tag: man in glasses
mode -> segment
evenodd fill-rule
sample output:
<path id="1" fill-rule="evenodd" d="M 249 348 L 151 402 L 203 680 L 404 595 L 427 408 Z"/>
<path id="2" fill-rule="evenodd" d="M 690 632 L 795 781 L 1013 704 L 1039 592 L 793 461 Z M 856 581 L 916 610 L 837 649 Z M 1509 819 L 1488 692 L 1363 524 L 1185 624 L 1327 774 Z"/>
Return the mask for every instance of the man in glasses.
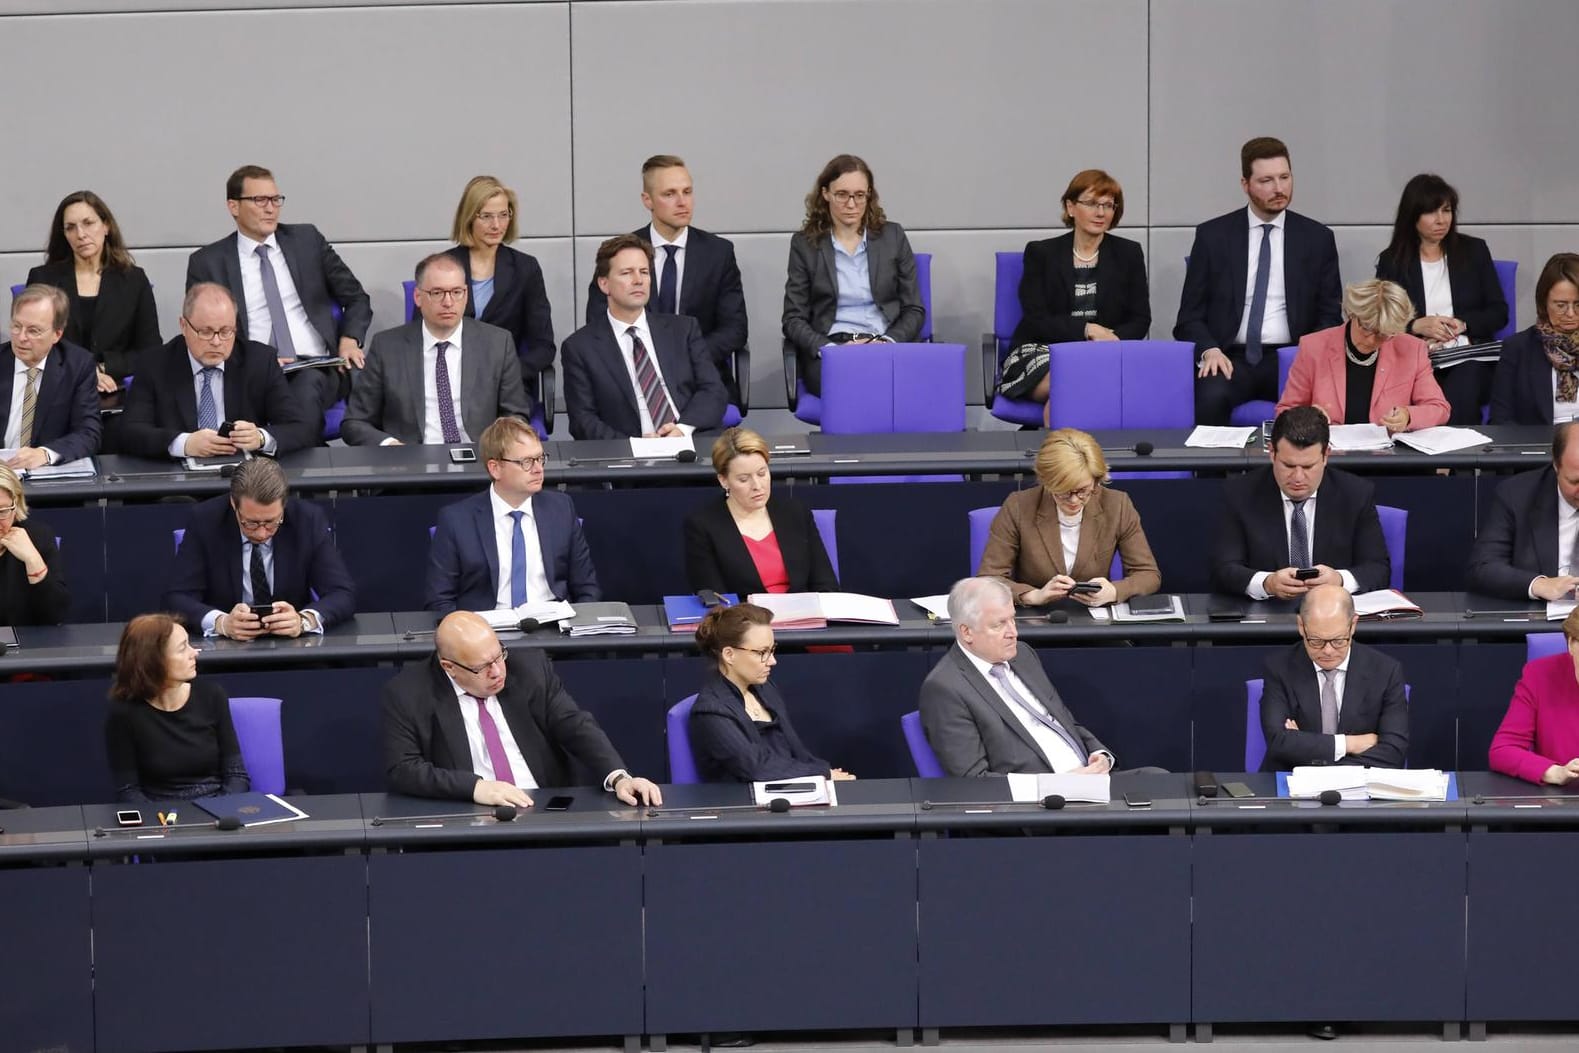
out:
<path id="1" fill-rule="evenodd" d="M 570 496 L 562 492 L 543 489 L 546 453 L 530 423 L 518 417 L 501 417 L 482 431 L 478 446 L 493 484 L 486 491 L 441 509 L 431 543 L 426 588 L 426 608 L 435 611 L 514 609 L 525 604 L 559 600 L 581 603 L 602 599 L 593 562 Z"/>
<path id="2" fill-rule="evenodd" d="M 1470 591 L 1509 600 L 1557 601 L 1572 598 L 1579 583 L 1579 444 L 1571 441 L 1579 424 L 1569 421 L 1554 428 L 1550 465 L 1508 477 L 1498 486 L 1488 509 L 1483 513 L 1467 565 L 1467 583 Z"/>
<path id="3" fill-rule="evenodd" d="M 459 610 L 442 619 L 435 634 L 435 652 L 427 661 L 408 665 L 384 687 L 382 702 L 385 767 L 389 788 L 396 793 L 497 805 L 531 806 L 533 789 L 574 786 L 575 768 L 601 775 L 600 786 L 626 804 L 661 805 L 660 789 L 647 779 L 632 776 L 595 719 L 576 705 L 541 650 L 519 646 L 508 651 L 478 614 Z"/>
<path id="4" fill-rule="evenodd" d="M 1387 588 L 1390 577 L 1390 562 L 1369 481 L 1327 466 L 1331 428 L 1323 412 L 1311 405 L 1286 409 L 1274 422 L 1268 466 L 1228 480 L 1222 490 L 1222 516 L 1214 543 L 1212 575 L 1215 590 L 1256 600 L 1301 598 L 1309 591 L 1324 585 L 1339 585 L 1351 593 Z"/>
<path id="5" fill-rule="evenodd" d="M 414 297 L 418 316 L 404 325 L 377 333 L 370 343 L 366 368 L 356 381 L 342 426 L 342 435 L 348 445 L 457 444 L 474 442 L 488 424 L 503 415 L 530 417 L 531 401 L 525 390 L 517 350 L 508 331 L 464 315 L 469 289 L 462 264 L 445 252 L 426 256 L 416 267 Z"/>
<path id="6" fill-rule="evenodd" d="M 164 607 L 182 615 L 189 625 L 200 625 L 205 635 L 247 640 L 268 634 L 294 638 L 304 633 L 319 633 L 355 614 L 355 587 L 331 536 L 326 514 L 309 500 L 288 504 L 288 482 L 282 469 L 270 459 L 252 459 L 241 465 L 231 479 L 230 493 L 197 505 L 180 541 Z"/>
<path id="7" fill-rule="evenodd" d="M 202 283 L 189 288 L 183 301 L 179 335 L 163 347 L 148 350 L 140 358 L 118 430 L 118 452 L 149 458 L 220 457 L 246 452 L 275 456 L 316 444 L 322 426 L 306 412 L 288 386 L 271 347 L 239 336 L 236 306 L 230 292 L 222 285 Z"/>
<path id="8" fill-rule="evenodd" d="M 283 365 L 341 356 L 350 367 L 361 368 L 365 362 L 362 346 L 372 319 L 371 300 L 357 279 L 314 225 L 280 223 L 284 200 L 269 169 L 247 164 L 231 174 L 226 185 L 227 205 L 237 231 L 194 252 L 189 258 L 187 286 L 210 281 L 229 288 L 239 307 L 238 329 L 242 339 L 271 345 Z M 317 418 L 344 394 L 341 374 L 329 368 L 302 368 L 291 373 L 291 386 L 309 413 Z"/>
<path id="9" fill-rule="evenodd" d="M 101 431 L 96 384 L 96 366 L 90 352 L 62 339 L 70 301 L 62 290 L 46 285 L 29 285 L 13 298 L 10 317 L 10 339 L 0 350 L 0 361 L 11 366 L 12 380 L 7 396 L 0 397 L 0 428 L 8 466 L 19 471 L 82 458 L 99 452 Z"/>
<path id="10" fill-rule="evenodd" d="M 1351 595 L 1339 585 L 1329 583 L 1306 592 L 1296 622 L 1302 642 L 1267 659 L 1261 706 L 1261 721 L 1267 745 L 1262 771 L 1286 771 L 1297 765 L 1338 763 L 1393 768 L 1405 767 L 1408 744 L 1408 715 L 1403 673 L 1398 661 L 1352 640 L 1358 623 Z"/>

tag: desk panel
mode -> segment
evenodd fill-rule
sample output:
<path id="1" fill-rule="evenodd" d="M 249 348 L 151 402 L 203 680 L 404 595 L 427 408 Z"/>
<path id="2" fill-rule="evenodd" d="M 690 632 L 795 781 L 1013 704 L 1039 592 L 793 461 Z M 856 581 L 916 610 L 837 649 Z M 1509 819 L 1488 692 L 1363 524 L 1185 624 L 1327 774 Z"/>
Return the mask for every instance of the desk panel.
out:
<path id="1" fill-rule="evenodd" d="M 1570 969 L 1554 967 L 1548 954 L 1553 934 L 1572 932 L 1579 923 L 1579 898 L 1574 895 L 1574 875 L 1579 872 L 1579 812 L 1569 800 L 1567 829 L 1475 830 L 1469 836 L 1469 903 L 1467 1013 L 1469 1020 L 1571 1020 L 1579 1016 Z M 1539 787 L 1525 785 L 1511 792 L 1539 793 Z"/>
<path id="2" fill-rule="evenodd" d="M 4 951 L 0 956 L 0 1041 L 9 1050 L 88 1050 L 93 1048 L 93 979 L 88 868 L 84 865 L 0 869 L 0 932 L 4 932 Z M 11 812 L 0 812 L 0 823 L 13 826 Z"/>

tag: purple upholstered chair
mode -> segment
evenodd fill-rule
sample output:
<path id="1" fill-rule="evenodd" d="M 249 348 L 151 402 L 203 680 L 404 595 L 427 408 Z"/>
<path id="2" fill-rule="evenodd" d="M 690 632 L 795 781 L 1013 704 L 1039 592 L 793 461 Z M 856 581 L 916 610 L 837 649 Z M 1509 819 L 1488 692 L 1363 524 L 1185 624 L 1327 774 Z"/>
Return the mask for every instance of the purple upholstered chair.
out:
<path id="1" fill-rule="evenodd" d="M 1264 689 L 1264 679 L 1258 678 L 1245 681 L 1246 692 L 1245 741 L 1244 759 L 1246 772 L 1257 772 L 1264 761 L 1267 745 L 1261 723 L 1259 708 Z M 1412 693 L 1411 685 L 1406 683 L 1404 687 L 1407 703 Z"/>
<path id="2" fill-rule="evenodd" d="M 231 717 L 253 792 L 280 794 L 286 789 L 281 720 L 281 699 L 262 697 L 234 697 L 229 700 Z"/>
<path id="3" fill-rule="evenodd" d="M 1194 372 L 1191 347 L 1185 343 L 1170 341 L 1128 341 L 1106 342 L 1083 341 L 1051 345 L 1049 358 L 1050 418 L 1051 427 L 1074 427 L 1082 429 L 1191 428 L 1194 422 Z"/>
<path id="4" fill-rule="evenodd" d="M 1389 587 L 1396 590 L 1403 590 L 1408 510 L 1393 507 L 1378 505 L 1377 510 L 1391 567 Z"/>
<path id="5" fill-rule="evenodd" d="M 970 557 L 971 561 L 968 573 L 971 577 L 977 574 L 988 537 L 992 520 L 998 511 L 998 507 L 987 507 L 969 510 L 968 514 Z M 1123 576 L 1121 555 L 1116 551 L 1110 568 L 1109 581 L 1120 581 Z"/>
<path id="6" fill-rule="evenodd" d="M 1530 633 L 1526 639 L 1527 650 L 1526 661 L 1533 661 L 1537 659 L 1563 653 L 1566 649 L 1565 635 L 1561 632 Z"/>
<path id="7" fill-rule="evenodd" d="M 921 778 L 941 778 L 947 776 L 925 735 L 919 711 L 911 711 L 902 716 L 901 723 L 905 739 L 918 774 Z"/>
<path id="8" fill-rule="evenodd" d="M 829 434 L 907 433 L 912 432 L 959 432 L 965 429 L 965 346 L 961 344 L 918 344 L 836 345 L 824 349 L 822 430 Z M 834 483 L 917 482 L 960 481 L 959 475 L 920 475 L 916 476 L 834 477 Z"/>
<path id="9" fill-rule="evenodd" d="M 688 723 L 691 710 L 698 696 L 694 693 L 678 702 L 669 709 L 666 716 L 667 742 L 670 767 L 670 781 L 674 784 L 696 784 L 702 781 L 697 771 L 689 739 Z"/>
<path id="10" fill-rule="evenodd" d="M 981 348 L 984 399 L 992 416 L 1016 424 L 1035 427 L 1043 424 L 1043 406 L 1036 401 L 1008 398 L 997 392 L 1002 359 L 1009 349 L 1009 341 L 1023 314 L 1018 297 L 1018 289 L 1023 273 L 1023 252 L 996 252 L 993 331 L 983 335 Z"/>
<path id="11" fill-rule="evenodd" d="M 818 532 L 828 556 L 834 574 L 837 579 L 840 574 L 836 528 L 837 509 L 813 509 L 812 512 Z"/>
<path id="12" fill-rule="evenodd" d="M 1252 400 L 1233 407 L 1230 417 L 1230 424 L 1236 426 L 1259 426 L 1265 421 L 1274 418 L 1276 403 L 1263 400 Z M 1280 399 L 1286 386 L 1290 370 L 1297 352 L 1297 344 L 1278 348 L 1279 364 L 1279 374 L 1278 391 Z"/>
<path id="13" fill-rule="evenodd" d="M 1503 341 L 1518 331 L 1516 304 L 1516 276 L 1519 262 L 1512 260 L 1492 260 L 1508 309 L 1507 324 L 1494 334 L 1495 339 Z"/>

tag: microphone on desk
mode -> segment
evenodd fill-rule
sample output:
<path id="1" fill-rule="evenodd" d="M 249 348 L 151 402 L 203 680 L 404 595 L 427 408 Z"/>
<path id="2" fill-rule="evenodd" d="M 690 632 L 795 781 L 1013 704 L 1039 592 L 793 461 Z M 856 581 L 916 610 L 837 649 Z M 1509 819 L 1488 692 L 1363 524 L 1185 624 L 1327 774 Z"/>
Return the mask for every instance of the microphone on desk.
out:
<path id="1" fill-rule="evenodd" d="M 697 459 L 697 454 L 695 450 L 690 448 L 686 448 L 677 451 L 674 456 L 675 461 L 681 463 L 694 463 Z"/>
<path id="2" fill-rule="evenodd" d="M 517 816 L 519 810 L 515 805 L 502 804 L 492 808 L 491 812 L 474 812 L 388 817 L 375 816 L 369 822 L 374 826 L 380 826 L 392 822 L 420 822 L 465 819 L 481 819 L 490 816 L 499 822 L 512 822 Z"/>
<path id="3" fill-rule="evenodd" d="M 541 623 L 538 619 L 531 617 L 524 617 L 517 624 L 517 628 L 524 633 L 535 631 L 541 627 Z"/>
<path id="4" fill-rule="evenodd" d="M 109 828 L 97 827 L 94 836 L 101 838 L 111 834 L 124 834 L 129 833 L 143 835 L 173 830 L 211 830 L 232 831 L 240 829 L 244 826 L 237 816 L 225 816 L 213 821 L 196 823 L 179 823 L 155 826 L 138 826 Z"/>
<path id="5" fill-rule="evenodd" d="M 1102 453 L 1107 454 L 1127 454 L 1131 453 L 1143 457 L 1151 455 L 1155 449 L 1154 444 L 1149 441 L 1142 440 L 1131 446 L 1116 448 L 1103 448 Z"/>
<path id="6" fill-rule="evenodd" d="M 1197 797 L 1197 805 L 1203 805 L 1214 803 L 1220 803 L 1228 805 L 1236 805 L 1248 802 L 1269 802 L 1280 801 L 1293 803 L 1307 799 L 1275 796 L 1219 797 L 1202 794 Z M 1336 806 L 1342 801 L 1342 795 L 1338 790 L 1328 789 L 1322 791 L 1315 799 L 1321 806 Z"/>
<path id="7" fill-rule="evenodd" d="M 791 809 L 791 803 L 787 798 L 777 797 L 772 799 L 765 805 L 752 804 L 748 805 L 730 805 L 714 807 L 672 808 L 649 808 L 646 814 L 648 818 L 681 817 L 694 814 L 709 815 L 716 813 L 742 811 L 766 811 L 776 814 L 788 813 Z"/>
<path id="8" fill-rule="evenodd" d="M 929 811 L 941 808 L 980 808 L 985 807 L 1008 808 L 1016 810 L 1036 808 L 1048 810 L 1062 810 L 1068 803 L 1066 798 L 1059 794 L 1050 794 L 1036 801 L 1025 802 L 994 800 L 996 801 L 952 801 L 934 802 L 930 800 L 923 800 L 920 804 L 920 809 Z M 1076 802 L 1082 804 L 1093 804 L 1101 802 Z"/>

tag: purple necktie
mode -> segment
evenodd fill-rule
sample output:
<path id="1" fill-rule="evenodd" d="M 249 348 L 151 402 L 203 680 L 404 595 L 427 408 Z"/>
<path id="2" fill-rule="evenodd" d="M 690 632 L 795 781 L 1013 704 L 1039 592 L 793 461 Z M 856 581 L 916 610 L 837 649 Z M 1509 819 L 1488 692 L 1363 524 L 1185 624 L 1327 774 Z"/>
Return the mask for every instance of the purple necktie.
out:
<path id="1" fill-rule="evenodd" d="M 487 708 L 484 700 L 469 694 L 467 695 L 477 706 L 479 723 L 488 755 L 494 771 L 495 780 L 513 785 L 515 781 L 513 772 L 508 759 L 497 724 Z"/>
<path id="2" fill-rule="evenodd" d="M 272 335 L 279 359 L 294 360 L 297 356 L 292 336 L 289 329 L 279 285 L 269 257 L 269 246 L 261 243 L 256 250 L 260 265 L 260 272 L 266 307 L 271 321 Z"/>
<path id="3" fill-rule="evenodd" d="M 436 343 L 435 387 L 442 433 L 442 441 L 446 444 L 455 444 L 463 441 L 456 418 L 454 402 L 446 360 L 446 350 L 450 345 L 448 341 L 440 341 Z"/>
<path id="4" fill-rule="evenodd" d="M 678 421 L 650 353 L 643 343 L 636 327 L 632 326 L 626 330 L 632 341 L 632 354 L 636 377 L 641 396 L 647 406 L 655 431 L 661 431 L 664 426 Z"/>

